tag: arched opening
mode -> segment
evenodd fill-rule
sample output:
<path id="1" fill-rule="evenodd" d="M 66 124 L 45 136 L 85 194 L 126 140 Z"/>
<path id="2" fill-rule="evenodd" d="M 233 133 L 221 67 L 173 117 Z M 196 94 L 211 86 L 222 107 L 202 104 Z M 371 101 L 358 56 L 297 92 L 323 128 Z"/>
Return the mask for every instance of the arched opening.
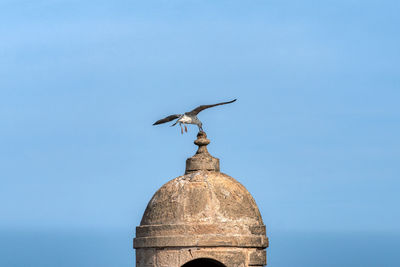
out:
<path id="1" fill-rule="evenodd" d="M 215 260 L 207 258 L 199 258 L 186 263 L 183 265 L 181 266 L 184 267 L 226 267 L 225 265 Z"/>

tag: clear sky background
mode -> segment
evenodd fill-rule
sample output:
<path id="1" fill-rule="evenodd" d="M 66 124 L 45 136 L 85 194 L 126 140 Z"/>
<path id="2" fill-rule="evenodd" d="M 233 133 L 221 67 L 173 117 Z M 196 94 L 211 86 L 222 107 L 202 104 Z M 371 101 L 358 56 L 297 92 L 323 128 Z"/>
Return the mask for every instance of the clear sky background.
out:
<path id="1" fill-rule="evenodd" d="M 400 74 L 399 1 L 340 0 L 332 1 L 190 1 L 83 1 L 41 0 L 35 1 L 1 0 L 0 8 L 0 229 L 6 231 L 48 231 L 121 230 L 130 240 L 153 193 L 167 181 L 184 173 L 185 159 L 193 155 L 196 148 L 193 144 L 198 128 L 191 125 L 188 134 L 181 135 L 178 127 L 152 126 L 153 122 L 167 115 L 188 111 L 201 104 L 209 104 L 238 98 L 236 103 L 204 111 L 199 116 L 211 142 L 209 152 L 221 160 L 221 170 L 244 184 L 258 204 L 270 236 L 275 232 L 374 232 L 400 234 L 400 140 Z"/>

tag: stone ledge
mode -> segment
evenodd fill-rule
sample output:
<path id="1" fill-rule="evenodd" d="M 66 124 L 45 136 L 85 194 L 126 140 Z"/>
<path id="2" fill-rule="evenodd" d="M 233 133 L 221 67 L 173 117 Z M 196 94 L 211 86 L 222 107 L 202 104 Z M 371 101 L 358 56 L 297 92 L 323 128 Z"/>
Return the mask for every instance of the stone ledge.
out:
<path id="1" fill-rule="evenodd" d="M 251 226 L 245 224 L 241 225 L 229 223 L 221 223 L 217 224 L 194 224 L 160 225 L 145 225 L 136 227 L 136 238 L 147 237 L 167 236 L 188 235 L 200 235 L 204 234 L 227 235 L 266 235 L 265 225 L 249 225 Z"/>
<path id="2" fill-rule="evenodd" d="M 268 247 L 268 238 L 265 236 L 259 235 L 261 236 L 237 236 L 215 235 L 200 235 L 184 236 L 178 235 L 176 236 L 169 236 L 147 237 L 139 237 L 134 239 L 134 243 L 133 245 L 135 249 L 142 248 L 152 248 L 179 247 L 227 247 L 250 248 L 264 248 Z"/>

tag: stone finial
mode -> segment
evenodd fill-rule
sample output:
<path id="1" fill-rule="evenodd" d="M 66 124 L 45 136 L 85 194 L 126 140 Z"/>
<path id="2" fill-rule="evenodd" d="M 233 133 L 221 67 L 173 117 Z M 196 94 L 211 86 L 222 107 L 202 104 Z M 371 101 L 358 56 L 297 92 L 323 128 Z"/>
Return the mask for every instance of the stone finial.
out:
<path id="1" fill-rule="evenodd" d="M 197 134 L 197 138 L 194 142 L 199 148 L 194 156 L 186 160 L 186 167 L 185 174 L 201 170 L 220 172 L 219 159 L 214 157 L 210 155 L 207 149 L 207 145 L 211 142 L 207 137 L 206 132 L 201 131 Z"/>

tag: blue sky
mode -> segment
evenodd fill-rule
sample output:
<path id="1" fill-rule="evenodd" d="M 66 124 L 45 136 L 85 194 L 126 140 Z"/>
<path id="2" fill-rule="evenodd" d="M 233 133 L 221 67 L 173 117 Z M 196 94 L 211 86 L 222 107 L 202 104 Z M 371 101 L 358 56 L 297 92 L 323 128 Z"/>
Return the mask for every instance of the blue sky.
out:
<path id="1" fill-rule="evenodd" d="M 166 115 L 187 111 L 199 105 L 239 98 L 234 104 L 205 111 L 199 116 L 210 139 L 209 151 L 221 160 L 221 170 L 242 182 L 254 196 L 269 231 L 371 231 L 399 233 L 400 114 L 399 35 L 399 1 L 159 1 L 43 1 L 0 1 L 0 201 L 0 229 L 122 229 L 133 233 L 151 196 L 162 184 L 184 173 L 185 159 L 193 155 L 196 127 L 189 127 L 189 133 L 182 136 L 178 128 L 150 125 L 156 120 Z"/>

